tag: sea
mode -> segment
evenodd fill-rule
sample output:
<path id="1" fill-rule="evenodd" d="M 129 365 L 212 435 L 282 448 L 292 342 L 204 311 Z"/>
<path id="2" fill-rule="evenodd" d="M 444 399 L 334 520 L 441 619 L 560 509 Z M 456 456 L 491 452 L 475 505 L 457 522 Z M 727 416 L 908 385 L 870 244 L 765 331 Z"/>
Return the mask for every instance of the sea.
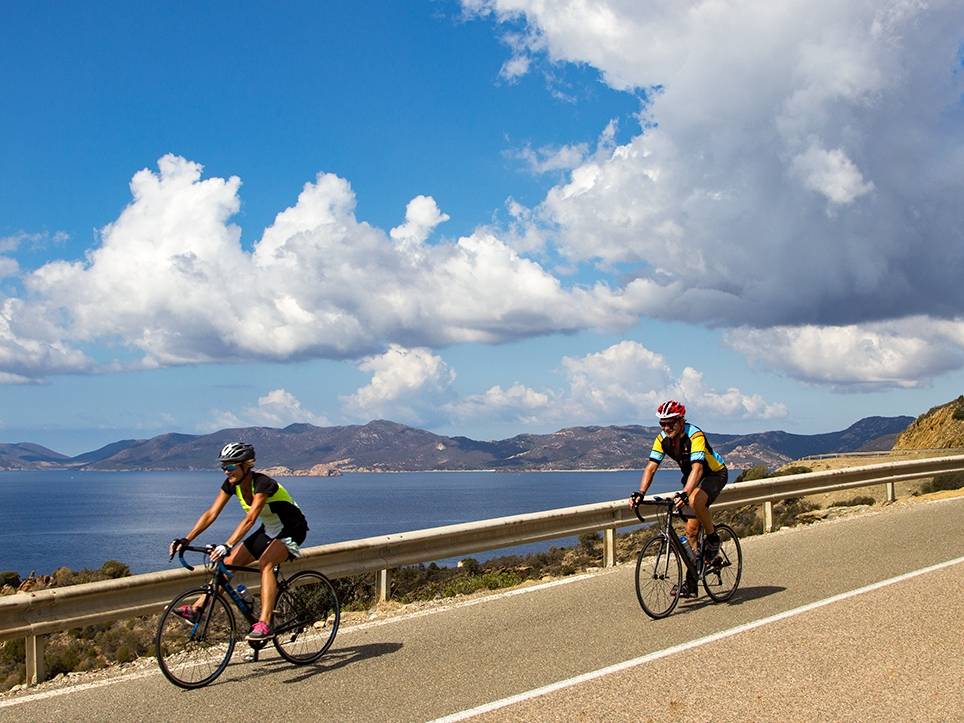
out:
<path id="1" fill-rule="evenodd" d="M 176 567 L 166 556 L 169 541 L 186 533 L 217 496 L 223 477 L 220 471 L 136 472 L 57 471 L 0 472 L 0 571 L 47 574 L 59 567 L 96 569 L 111 558 L 126 563 L 135 574 Z M 306 546 L 626 498 L 639 487 L 639 470 L 614 471 L 536 472 L 438 472 L 348 473 L 335 477 L 278 477 L 304 511 L 310 526 Z M 244 513 L 233 499 L 213 525 L 196 540 L 200 543 L 220 543 L 232 532 Z M 475 554 L 480 561 L 504 554 L 525 554 L 575 543 L 574 537 Z M 679 489 L 680 476 L 677 470 L 658 471 L 650 493 Z"/>

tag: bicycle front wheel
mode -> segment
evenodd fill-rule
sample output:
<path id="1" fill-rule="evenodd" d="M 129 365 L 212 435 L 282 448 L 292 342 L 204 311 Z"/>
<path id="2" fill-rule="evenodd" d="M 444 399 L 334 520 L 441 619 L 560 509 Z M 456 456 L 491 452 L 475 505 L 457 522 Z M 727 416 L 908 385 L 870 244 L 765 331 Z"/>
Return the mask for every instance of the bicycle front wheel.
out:
<path id="1" fill-rule="evenodd" d="M 680 588 L 682 584 L 682 564 L 678 553 L 670 544 L 666 535 L 659 534 L 647 541 L 637 557 L 636 572 L 636 592 L 639 603 L 646 614 L 655 619 L 664 618 L 672 612 L 678 603 Z"/>
<path id="2" fill-rule="evenodd" d="M 273 625 L 275 634 L 274 645 L 282 657 L 294 664 L 306 664 L 316 661 L 327 651 L 335 639 L 340 619 L 340 605 L 332 583 L 322 574 L 312 571 L 303 571 L 292 576 L 279 593 L 274 612 Z"/>
<path id="3" fill-rule="evenodd" d="M 742 574 L 742 553 L 739 539 L 734 530 L 727 525 L 716 525 L 715 529 L 720 538 L 721 544 L 719 553 L 714 559 L 704 564 L 702 581 L 704 589 L 712 600 L 716 602 L 723 602 L 729 600 L 737 590 Z"/>
<path id="4" fill-rule="evenodd" d="M 161 670 L 167 679 L 179 687 L 190 689 L 202 687 L 217 679 L 229 662 L 234 649 L 236 624 L 233 614 L 222 595 L 210 595 L 203 587 L 185 593 L 174 599 L 161 615 L 155 641 L 155 652 Z M 207 600 L 196 615 L 186 614 L 193 619 L 184 618 L 183 613 L 203 596 L 207 596 Z"/>

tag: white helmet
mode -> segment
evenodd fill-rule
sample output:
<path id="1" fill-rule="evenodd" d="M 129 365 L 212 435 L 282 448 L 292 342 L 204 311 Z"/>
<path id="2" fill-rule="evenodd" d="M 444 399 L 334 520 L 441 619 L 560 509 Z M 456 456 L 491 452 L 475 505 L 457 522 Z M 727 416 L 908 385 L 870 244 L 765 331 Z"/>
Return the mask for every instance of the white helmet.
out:
<path id="1" fill-rule="evenodd" d="M 232 442 L 225 445 L 222 449 L 218 458 L 220 463 L 238 463 L 255 459 L 255 451 L 253 445 L 242 442 Z"/>

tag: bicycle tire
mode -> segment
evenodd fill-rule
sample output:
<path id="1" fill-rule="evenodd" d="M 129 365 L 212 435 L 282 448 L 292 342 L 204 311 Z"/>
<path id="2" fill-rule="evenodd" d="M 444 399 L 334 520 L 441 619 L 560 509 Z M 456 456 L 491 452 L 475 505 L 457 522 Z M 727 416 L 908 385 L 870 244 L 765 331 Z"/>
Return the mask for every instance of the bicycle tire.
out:
<path id="1" fill-rule="evenodd" d="M 678 553 L 664 534 L 658 534 L 648 540 L 638 554 L 636 568 L 636 591 L 638 602 L 645 613 L 654 619 L 661 619 L 672 613 L 678 603 L 683 579 L 682 564 Z"/>
<path id="2" fill-rule="evenodd" d="M 720 552 L 714 560 L 704 564 L 702 578 L 703 587 L 709 597 L 715 602 L 724 602 L 732 598 L 736 591 L 742 576 L 742 551 L 739 539 L 735 532 L 730 526 L 723 524 L 714 526 L 721 541 Z"/>
<path id="3" fill-rule="evenodd" d="M 302 665 L 314 662 L 324 655 L 334 641 L 340 620 L 340 605 L 333 585 L 323 574 L 313 571 L 302 571 L 288 578 L 276 601 L 273 622 L 275 635 L 273 642 L 280 655 L 293 664 Z"/>
<path id="4" fill-rule="evenodd" d="M 169 681 L 182 688 L 193 689 L 205 686 L 213 681 L 224 671 L 232 656 L 236 638 L 236 622 L 232 611 L 222 594 L 210 595 L 205 588 L 197 588 L 179 595 L 167 606 L 159 621 L 155 641 L 155 654 L 162 672 Z M 182 605 L 194 603 L 200 595 L 208 595 L 208 599 L 203 608 L 197 622 L 191 622 L 173 612 Z"/>

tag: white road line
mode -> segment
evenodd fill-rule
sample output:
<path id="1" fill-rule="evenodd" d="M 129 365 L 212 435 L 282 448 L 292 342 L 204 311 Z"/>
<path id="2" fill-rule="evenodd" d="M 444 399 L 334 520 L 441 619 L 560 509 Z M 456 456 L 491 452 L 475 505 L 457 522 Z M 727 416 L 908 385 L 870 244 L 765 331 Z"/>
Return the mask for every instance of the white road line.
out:
<path id="1" fill-rule="evenodd" d="M 448 723 L 464 720 L 518 703 L 542 696 L 598 678 L 635 667 L 773 623 L 900 582 L 964 562 L 964 557 L 959 557 L 846 592 L 707 636 L 564 680 L 434 720 L 429 723 Z"/>

